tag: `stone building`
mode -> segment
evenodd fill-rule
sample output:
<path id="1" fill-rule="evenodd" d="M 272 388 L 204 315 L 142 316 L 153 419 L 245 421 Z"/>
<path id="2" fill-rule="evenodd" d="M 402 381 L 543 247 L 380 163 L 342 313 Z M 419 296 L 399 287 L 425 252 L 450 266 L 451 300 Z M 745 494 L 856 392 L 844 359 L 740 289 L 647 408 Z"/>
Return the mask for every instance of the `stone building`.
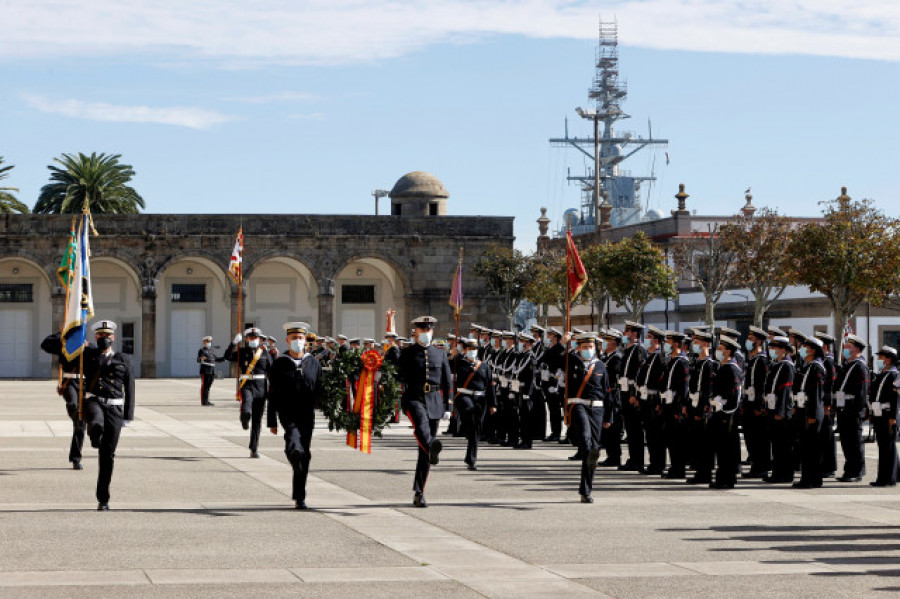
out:
<path id="1" fill-rule="evenodd" d="M 438 335 L 449 333 L 454 314 L 448 300 L 460 250 L 464 247 L 464 272 L 468 272 L 489 244 L 513 245 L 513 217 L 446 216 L 447 191 L 434 176 L 416 171 L 400 178 L 391 193 L 392 215 L 221 215 L 157 214 L 94 216 L 99 236 L 91 239 L 91 262 L 96 318 L 110 318 L 120 324 L 116 349 L 130 354 L 142 377 L 196 376 L 196 353 L 203 335 L 211 334 L 220 353 L 237 331 L 252 324 L 282 340 L 281 324 L 287 320 L 308 321 L 321 334 L 382 338 L 388 310 L 395 310 L 398 334 L 408 330 L 409 319 L 427 313 L 440 319 Z M 42 338 L 62 325 L 64 294 L 55 274 L 69 235 L 72 216 L 0 215 L 0 377 L 50 377 L 52 360 L 38 348 Z M 472 320 L 499 327 L 505 320 L 499 306 L 487 293 L 480 279 L 470 274 L 464 278 L 464 327 Z M 225 274 L 238 229 L 244 232 L 243 322 L 237 322 L 238 289 Z"/>

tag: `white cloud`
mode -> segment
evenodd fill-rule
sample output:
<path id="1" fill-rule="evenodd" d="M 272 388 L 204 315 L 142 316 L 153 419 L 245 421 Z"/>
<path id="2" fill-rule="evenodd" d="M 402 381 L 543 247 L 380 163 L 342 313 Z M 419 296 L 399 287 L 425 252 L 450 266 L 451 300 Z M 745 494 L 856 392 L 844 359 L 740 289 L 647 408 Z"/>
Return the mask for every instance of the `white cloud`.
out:
<path id="1" fill-rule="evenodd" d="M 223 98 L 227 101 L 250 104 L 265 104 L 280 103 L 303 102 L 320 99 L 316 95 L 305 92 L 283 92 L 279 93 L 255 96 L 243 96 Z"/>
<path id="2" fill-rule="evenodd" d="M 37 94 L 25 94 L 23 98 L 30 106 L 43 112 L 84 119 L 111 122 L 148 123 L 172 125 L 198 129 L 208 129 L 229 121 L 235 118 L 213 111 L 199 108 L 183 107 L 166 107 L 162 108 L 143 106 L 124 106 L 98 102 L 94 103 L 73 99 L 53 100 Z"/>
<path id="3" fill-rule="evenodd" d="M 835 56 L 900 61 L 900 3 L 895 0 L 770 0 L 761 3 L 742 0 L 616 0 L 594 1 L 560 0 L 325 0 L 192 0 L 149 2 L 145 0 L 87 0 L 62 3 L 57 0 L 6 0 L 3 4 L 4 33 L 0 42 L 0 58 L 122 55 L 187 60 L 212 60 L 224 66 L 251 66 L 255 64 L 337 64 L 380 60 L 402 55 L 435 43 L 462 43 L 490 35 L 505 34 L 542 37 L 595 39 L 599 15 L 618 19 L 622 43 L 653 48 L 704 51 Z"/>

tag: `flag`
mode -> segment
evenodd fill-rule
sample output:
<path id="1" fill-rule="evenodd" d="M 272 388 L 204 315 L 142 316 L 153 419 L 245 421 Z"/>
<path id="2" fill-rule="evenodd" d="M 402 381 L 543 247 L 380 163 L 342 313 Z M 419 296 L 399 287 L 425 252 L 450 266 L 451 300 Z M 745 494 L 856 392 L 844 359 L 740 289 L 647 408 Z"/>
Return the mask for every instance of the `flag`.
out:
<path id="1" fill-rule="evenodd" d="M 68 282 L 67 301 L 63 334 L 63 352 L 67 360 L 71 360 L 79 355 L 83 349 L 86 338 L 87 328 L 87 320 L 94 315 L 93 301 L 90 270 L 90 253 L 89 242 L 90 214 L 86 212 L 81 216 L 81 222 L 74 243 L 74 263 L 67 277 Z"/>
<path id="2" fill-rule="evenodd" d="M 242 274 L 241 270 L 242 266 L 243 236 L 241 227 L 237 235 L 236 241 L 230 260 L 228 268 L 228 275 L 235 284 L 240 284 Z"/>
<path id="3" fill-rule="evenodd" d="M 62 286 L 68 289 L 69 283 L 69 279 L 75 268 L 77 239 L 74 223 L 74 220 L 70 234 L 70 239 L 63 257 L 57 271 L 57 276 Z"/>
<path id="4" fill-rule="evenodd" d="M 453 281 L 451 295 L 450 294 L 449 304 L 454 307 L 455 311 L 454 312 L 457 317 L 462 308 L 463 304 L 462 279 L 462 264 L 460 260 L 457 268 L 455 276 Z"/>
<path id="5" fill-rule="evenodd" d="M 587 280 L 587 274 L 579 255 L 572 236 L 571 231 L 567 231 L 567 279 L 569 291 L 569 300 L 573 302 L 584 286 Z"/>

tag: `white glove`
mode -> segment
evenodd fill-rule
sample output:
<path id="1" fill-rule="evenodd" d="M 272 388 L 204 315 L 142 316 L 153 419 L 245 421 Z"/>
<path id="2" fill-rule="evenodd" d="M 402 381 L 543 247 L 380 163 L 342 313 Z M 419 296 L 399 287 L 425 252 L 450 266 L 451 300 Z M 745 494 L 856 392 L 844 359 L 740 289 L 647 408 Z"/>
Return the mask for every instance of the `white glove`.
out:
<path id="1" fill-rule="evenodd" d="M 443 413 L 442 420 L 450 420 L 451 416 L 451 412 L 448 411 Z"/>
<path id="2" fill-rule="evenodd" d="M 232 342 L 232 344 L 236 345 L 240 343 L 242 339 L 242 336 L 239 332 L 234 338 Z"/>
<path id="3" fill-rule="evenodd" d="M 121 424 L 125 427 L 130 427 L 132 421 L 128 420 L 123 420 Z"/>

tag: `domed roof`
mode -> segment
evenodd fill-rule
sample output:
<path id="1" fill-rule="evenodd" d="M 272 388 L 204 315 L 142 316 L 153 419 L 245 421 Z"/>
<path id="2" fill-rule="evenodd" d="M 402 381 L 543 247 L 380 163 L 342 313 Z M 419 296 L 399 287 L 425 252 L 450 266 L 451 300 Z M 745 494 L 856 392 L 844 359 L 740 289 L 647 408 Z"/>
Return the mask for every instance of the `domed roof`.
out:
<path id="1" fill-rule="evenodd" d="M 410 197 L 435 198 L 448 198 L 449 194 L 440 181 L 434 176 L 426 172 L 420 171 L 415 171 L 402 176 L 395 184 L 389 194 L 389 198 Z"/>

